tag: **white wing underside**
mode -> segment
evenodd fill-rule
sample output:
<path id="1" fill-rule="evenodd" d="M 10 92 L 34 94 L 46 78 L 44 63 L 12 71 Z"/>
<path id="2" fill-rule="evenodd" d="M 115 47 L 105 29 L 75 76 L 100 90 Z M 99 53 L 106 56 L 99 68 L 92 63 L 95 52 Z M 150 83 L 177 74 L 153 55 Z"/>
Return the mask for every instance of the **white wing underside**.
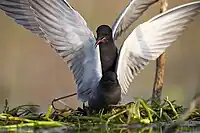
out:
<path id="1" fill-rule="evenodd" d="M 169 10 L 168 11 L 154 17 L 148 21 L 136 27 L 132 33 L 128 37 L 121 48 L 116 71 L 117 73 L 119 82 L 122 89 L 122 94 L 126 94 L 131 83 L 135 76 L 148 64 L 150 60 L 154 60 L 158 58 L 165 50 L 168 47 L 172 44 L 183 31 L 189 23 L 193 20 L 194 16 L 198 14 L 200 9 L 200 1 L 180 6 Z"/>
<path id="2" fill-rule="evenodd" d="M 36 17 L 36 20 L 40 26 L 40 29 L 44 32 L 45 36 L 51 43 L 54 48 L 57 52 L 64 60 L 69 66 L 71 71 L 73 72 L 75 81 L 76 81 L 78 98 L 86 102 L 91 94 L 92 90 L 96 88 L 100 79 L 102 75 L 101 71 L 101 67 L 99 53 L 99 48 L 95 48 L 95 38 L 90 30 L 87 26 L 87 24 L 80 14 L 71 7 L 67 1 L 63 0 L 29 0 Z"/>
<path id="3" fill-rule="evenodd" d="M 77 87 L 78 98 L 83 101 L 87 101 L 93 89 L 95 89 L 102 76 L 99 52 L 99 48 L 94 48 L 95 39 L 93 34 L 87 26 L 86 22 L 79 13 L 72 8 L 66 0 L 0 0 L 0 8 L 9 16 L 13 18 L 16 22 L 40 37 L 47 41 L 64 60 L 69 66 L 71 71 L 73 72 Z M 162 54 L 168 46 L 177 39 L 177 38 L 200 10 L 200 2 L 198 1 L 177 7 L 154 17 L 148 21 L 138 26 L 128 37 L 121 48 L 116 71 L 117 73 L 119 82 L 122 89 L 122 93 L 126 94 L 130 84 L 136 75 L 148 64 L 150 60 L 154 60 Z M 115 39 L 133 23 L 149 6 L 158 0 L 132 0 L 129 4 L 114 23 L 113 28 L 113 37 Z"/>
<path id="4" fill-rule="evenodd" d="M 130 27 L 132 23 L 136 21 L 143 13 L 145 11 L 153 4 L 157 2 L 159 0 L 131 0 L 124 10 L 121 12 L 119 16 L 115 21 L 112 27 L 113 33 L 112 37 L 113 35 L 114 40 L 117 40 L 118 37 Z"/>
<path id="5" fill-rule="evenodd" d="M 66 0 L 0 0 L 0 7 L 6 14 L 12 18 L 19 24 L 23 26 L 35 34 L 38 35 L 51 45 L 54 49 L 64 60 L 69 66 L 71 71 L 73 72 L 75 81 L 76 81 L 78 98 L 83 101 L 87 101 L 93 89 L 97 87 L 99 81 L 102 75 L 101 71 L 101 67 L 98 46 L 95 50 L 95 44 L 94 46 L 96 40 L 93 34 L 87 26 L 87 24 L 80 14 L 72 8 Z"/>

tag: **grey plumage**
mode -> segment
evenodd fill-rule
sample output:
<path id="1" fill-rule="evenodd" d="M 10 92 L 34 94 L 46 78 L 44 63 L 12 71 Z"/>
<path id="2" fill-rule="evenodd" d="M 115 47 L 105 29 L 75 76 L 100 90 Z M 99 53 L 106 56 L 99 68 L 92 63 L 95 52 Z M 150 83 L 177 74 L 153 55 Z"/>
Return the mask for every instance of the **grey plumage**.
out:
<path id="1" fill-rule="evenodd" d="M 121 86 L 123 94 L 126 94 L 128 90 L 130 84 L 136 75 L 148 64 L 150 60 L 154 60 L 158 58 L 165 50 L 168 47 L 176 40 L 178 36 L 180 36 L 183 31 L 199 12 L 200 8 L 200 1 L 196 1 L 198 2 L 193 2 L 176 7 L 156 16 L 146 22 L 137 26 L 124 42 L 120 51 L 120 55 L 118 61 L 117 70 L 118 80 Z"/>
<path id="2" fill-rule="evenodd" d="M 21 25 L 35 34 L 40 36 L 40 37 L 44 39 L 44 33 L 40 30 L 39 25 L 35 20 L 35 17 L 32 11 L 31 9 L 30 11 L 30 4 L 28 0 L 1 0 L 0 3 L 0 9 L 1 9 L 9 16 L 14 19 L 15 22 Z"/>
<path id="3" fill-rule="evenodd" d="M 67 0 L 0 0 L 0 7 L 6 14 L 14 19 L 18 23 L 35 34 L 38 35 L 51 45 L 54 49 L 63 59 L 67 63 L 74 75 L 77 87 L 78 98 L 83 101 L 87 101 L 95 96 L 92 94 L 100 93 L 105 94 L 103 83 L 101 83 L 104 78 L 102 78 L 102 71 L 100 58 L 99 47 L 95 48 L 95 38 L 82 16 L 75 10 L 71 7 Z M 113 66 L 117 69 L 113 72 L 117 75 L 117 84 L 119 84 L 121 89 L 115 86 L 117 94 L 119 93 L 126 94 L 132 81 L 137 74 L 148 64 L 150 60 L 154 60 L 165 51 L 165 49 L 171 45 L 183 31 L 187 26 L 199 12 L 200 8 L 200 1 L 193 2 L 176 7 L 154 17 L 148 21 L 136 27 L 124 42 L 120 50 L 116 66 Z M 132 0 L 115 22 L 112 27 L 113 31 L 112 35 L 114 40 L 119 36 L 151 5 L 158 0 Z M 113 104 L 117 100 L 114 98 L 107 102 L 109 104 Z M 101 99 L 102 101 L 107 99 Z M 98 91 L 102 90 L 102 92 Z"/>
<path id="4" fill-rule="evenodd" d="M 117 40 L 118 37 L 131 26 L 131 24 L 137 20 L 143 13 L 145 11 L 149 8 L 149 6 L 157 2 L 159 0 L 131 0 L 124 10 L 123 10 L 115 21 L 112 26 L 113 34 L 113 39 L 116 40 Z"/>
<path id="5" fill-rule="evenodd" d="M 0 3 L 0 8 L 5 11 L 7 15 L 13 18 L 16 22 L 32 32 L 38 35 L 51 45 L 54 49 L 64 60 L 68 65 L 73 73 L 77 86 L 78 99 L 80 99 L 83 101 L 87 101 L 89 96 L 92 91 L 92 88 L 96 88 L 100 79 L 102 75 L 101 71 L 101 67 L 99 53 L 99 48 L 93 49 L 95 38 L 93 34 L 87 26 L 87 24 L 80 14 L 76 11 L 69 5 L 67 1 L 63 0 L 3 0 Z"/>
<path id="6" fill-rule="evenodd" d="M 80 14 L 73 9 L 68 3 L 67 1 L 59 0 L 29 0 L 32 9 L 36 17 L 36 20 L 40 26 L 40 29 L 45 33 L 45 37 L 51 42 L 52 46 L 56 49 L 57 53 L 61 56 L 68 65 L 73 73 L 77 85 L 77 89 L 78 97 L 83 101 L 87 101 L 92 90 L 92 89 L 97 87 L 98 83 L 102 76 L 101 71 L 101 66 L 99 56 L 99 49 L 94 49 L 95 38 L 94 38 L 93 34 L 87 26 L 87 24 L 84 19 L 80 15 Z"/>

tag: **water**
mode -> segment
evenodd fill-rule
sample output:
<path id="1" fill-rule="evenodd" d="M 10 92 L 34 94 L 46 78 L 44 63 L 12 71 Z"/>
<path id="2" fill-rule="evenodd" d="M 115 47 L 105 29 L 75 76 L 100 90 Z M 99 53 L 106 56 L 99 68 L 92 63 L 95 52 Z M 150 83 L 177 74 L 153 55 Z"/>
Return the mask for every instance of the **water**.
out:
<path id="1" fill-rule="evenodd" d="M 29 128 L 27 127 L 15 129 L 9 129 L 15 132 L 29 132 L 52 133 L 164 133 L 164 131 L 168 126 L 169 128 L 170 124 L 158 123 L 156 124 L 143 125 L 139 124 L 133 124 L 128 126 L 126 125 L 119 125 L 112 128 L 108 127 L 107 129 L 105 125 L 94 126 L 90 127 L 81 127 L 80 125 L 80 128 L 68 127 L 64 127 L 66 126 L 61 127 L 39 128 Z M 185 122 L 183 123 L 178 127 L 176 132 L 187 133 L 200 133 L 200 121 L 192 121 L 188 122 Z M 9 132 L 8 130 L 4 129 L 0 129 L 0 132 Z M 176 131 L 171 131 L 167 133 L 172 133 Z"/>

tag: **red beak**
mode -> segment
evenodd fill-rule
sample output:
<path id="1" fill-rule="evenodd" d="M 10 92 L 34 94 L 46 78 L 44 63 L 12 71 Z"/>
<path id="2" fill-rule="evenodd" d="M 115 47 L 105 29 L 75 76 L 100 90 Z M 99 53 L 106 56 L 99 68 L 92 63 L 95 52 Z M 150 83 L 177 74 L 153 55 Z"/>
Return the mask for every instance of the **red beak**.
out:
<path id="1" fill-rule="evenodd" d="M 96 48 L 100 43 L 104 43 L 106 38 L 107 37 L 103 37 L 98 39 L 97 40 L 95 44 Z"/>

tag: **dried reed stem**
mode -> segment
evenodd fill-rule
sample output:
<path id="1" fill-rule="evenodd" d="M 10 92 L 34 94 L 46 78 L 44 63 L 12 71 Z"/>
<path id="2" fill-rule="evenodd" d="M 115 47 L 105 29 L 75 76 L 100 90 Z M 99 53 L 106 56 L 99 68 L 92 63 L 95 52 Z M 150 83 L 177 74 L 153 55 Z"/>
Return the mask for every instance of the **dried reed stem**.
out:
<path id="1" fill-rule="evenodd" d="M 162 87 L 163 89 L 164 79 L 164 68 L 166 61 L 166 53 L 163 53 L 156 61 L 156 70 L 154 83 L 153 90 L 152 98 L 157 101 L 159 102 L 161 101 Z M 160 11 L 161 13 L 166 11 L 168 6 L 168 0 L 161 0 L 161 6 Z"/>

